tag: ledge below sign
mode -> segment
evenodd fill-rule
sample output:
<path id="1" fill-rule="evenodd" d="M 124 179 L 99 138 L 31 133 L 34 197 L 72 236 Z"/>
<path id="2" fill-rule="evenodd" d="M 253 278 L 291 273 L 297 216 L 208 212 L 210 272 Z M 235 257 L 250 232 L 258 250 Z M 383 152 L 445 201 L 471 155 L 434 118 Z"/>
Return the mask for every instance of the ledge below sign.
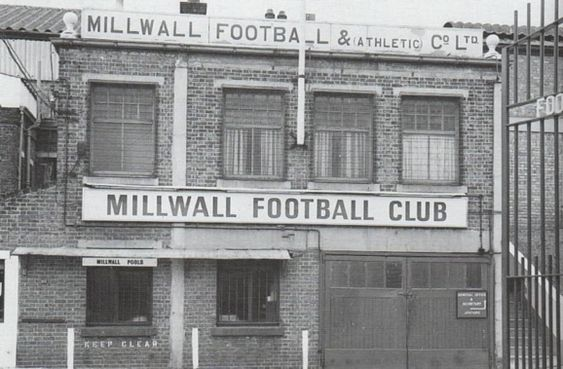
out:
<path id="1" fill-rule="evenodd" d="M 368 193 L 363 192 L 342 194 L 333 192 L 293 191 L 261 191 L 249 192 L 217 189 L 213 190 L 187 188 L 172 190 L 168 188 L 160 190 L 104 187 L 99 188 L 83 187 L 82 217 L 83 221 L 205 223 L 320 225 L 407 227 L 467 228 L 467 197 L 459 195 L 422 194 Z"/>

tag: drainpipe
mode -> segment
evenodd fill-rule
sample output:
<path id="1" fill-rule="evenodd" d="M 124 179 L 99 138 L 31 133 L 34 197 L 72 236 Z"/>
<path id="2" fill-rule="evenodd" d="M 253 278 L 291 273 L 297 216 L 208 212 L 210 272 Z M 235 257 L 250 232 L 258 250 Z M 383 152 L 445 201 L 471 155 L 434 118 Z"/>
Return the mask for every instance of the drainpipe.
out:
<path id="1" fill-rule="evenodd" d="M 305 48 L 306 44 L 305 40 L 306 36 L 306 31 L 305 10 L 306 12 L 305 0 L 301 0 L 300 23 L 300 33 L 298 61 L 298 96 L 297 119 L 296 145 L 304 145 L 305 134 L 304 130 L 305 120 Z"/>
<path id="2" fill-rule="evenodd" d="M 32 163 L 31 154 L 31 147 L 33 130 L 39 127 L 41 123 L 41 99 L 36 99 L 36 120 L 34 124 L 30 126 L 27 130 L 27 159 L 26 168 L 27 172 L 26 181 L 26 187 L 31 188 L 33 184 L 32 182 L 31 161 Z M 42 83 L 41 66 L 41 60 L 37 60 L 37 68 L 36 77 L 38 94 L 41 94 Z"/>
<path id="3" fill-rule="evenodd" d="M 25 153 L 23 153 L 24 145 L 25 114 L 23 107 L 20 107 L 20 131 L 19 138 L 18 161 L 18 190 L 22 189 L 24 184 L 22 182 L 22 166 Z"/>

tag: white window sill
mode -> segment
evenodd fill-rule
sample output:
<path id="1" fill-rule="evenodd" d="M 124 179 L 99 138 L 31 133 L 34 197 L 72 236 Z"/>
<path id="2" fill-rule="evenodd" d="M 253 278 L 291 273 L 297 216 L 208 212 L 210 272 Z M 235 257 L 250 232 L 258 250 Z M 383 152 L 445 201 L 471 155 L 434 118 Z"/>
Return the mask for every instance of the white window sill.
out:
<path id="1" fill-rule="evenodd" d="M 160 180 L 156 177 L 124 177 L 102 176 L 83 176 L 83 184 L 108 184 L 131 185 L 156 186 L 158 186 Z"/>
<path id="2" fill-rule="evenodd" d="M 245 180 L 223 179 L 217 179 L 217 187 L 226 188 L 240 188 L 263 189 L 291 189 L 291 181 L 279 181 L 257 180 Z"/>
<path id="3" fill-rule="evenodd" d="M 311 190 L 318 190 L 341 191 L 347 191 L 351 192 L 358 191 L 380 192 L 380 184 L 372 183 L 357 183 L 335 182 L 308 182 L 307 188 Z"/>
<path id="4" fill-rule="evenodd" d="M 397 184 L 396 189 L 397 192 L 414 193 L 458 193 L 467 194 L 468 191 L 467 186 L 459 185 L 440 185 L 410 184 Z"/>

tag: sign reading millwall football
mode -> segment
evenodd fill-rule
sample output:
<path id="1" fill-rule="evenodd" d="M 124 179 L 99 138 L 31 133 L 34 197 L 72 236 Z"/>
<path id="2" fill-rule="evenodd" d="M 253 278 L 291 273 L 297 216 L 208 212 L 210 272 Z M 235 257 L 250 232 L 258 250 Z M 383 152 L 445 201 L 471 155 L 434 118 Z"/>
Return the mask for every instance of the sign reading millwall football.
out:
<path id="1" fill-rule="evenodd" d="M 168 43 L 191 45 L 208 45 L 259 48 L 297 49 L 303 37 L 308 49 L 324 51 L 344 52 L 408 54 L 478 58 L 482 58 L 482 29 L 466 29 L 444 28 L 429 29 L 406 27 L 390 27 L 307 22 L 303 36 L 298 22 L 283 20 L 213 18 L 199 15 L 172 15 L 145 13 L 133 13 L 108 10 L 98 10 L 84 9 L 81 14 L 81 38 L 86 39 L 104 39 L 108 40 Z"/>
<path id="2" fill-rule="evenodd" d="M 99 188 L 83 187 L 82 220 L 89 221 L 145 222 L 173 222 L 270 224 L 377 226 L 462 228 L 467 228 L 467 198 L 462 196 L 399 194 L 383 193 L 379 194 L 363 193 L 346 194 L 305 191 L 266 191 L 250 192 L 227 190 L 183 189 L 173 190 L 168 189 L 158 190 L 119 188 Z"/>

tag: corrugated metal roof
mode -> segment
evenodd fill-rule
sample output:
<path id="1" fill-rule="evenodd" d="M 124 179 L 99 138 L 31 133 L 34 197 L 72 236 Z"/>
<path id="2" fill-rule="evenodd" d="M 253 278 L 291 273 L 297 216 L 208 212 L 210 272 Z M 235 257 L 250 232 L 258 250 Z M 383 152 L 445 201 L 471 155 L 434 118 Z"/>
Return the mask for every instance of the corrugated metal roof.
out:
<path id="1" fill-rule="evenodd" d="M 513 26 L 509 25 L 501 24 L 461 22 L 462 21 L 449 21 L 444 24 L 444 27 L 449 28 L 470 28 L 483 29 L 486 35 L 493 34 L 497 34 L 501 39 L 508 40 L 513 40 Z M 519 26 L 518 29 L 519 37 L 525 37 L 528 33 L 527 27 L 525 26 Z M 545 36 L 547 41 L 553 40 L 553 34 L 550 35 L 548 30 Z M 538 31 L 540 27 L 531 26 L 531 33 Z M 563 28 L 560 27 L 560 39 L 563 39 Z"/>
<path id="2" fill-rule="evenodd" d="M 9 31 L 20 32 L 30 34 L 34 34 L 57 35 L 62 32 L 65 28 L 63 20 L 63 16 L 67 11 L 72 11 L 79 15 L 81 11 L 74 9 L 51 8 L 41 7 L 10 5 L 6 5 L 0 4 L 0 31 Z"/>

